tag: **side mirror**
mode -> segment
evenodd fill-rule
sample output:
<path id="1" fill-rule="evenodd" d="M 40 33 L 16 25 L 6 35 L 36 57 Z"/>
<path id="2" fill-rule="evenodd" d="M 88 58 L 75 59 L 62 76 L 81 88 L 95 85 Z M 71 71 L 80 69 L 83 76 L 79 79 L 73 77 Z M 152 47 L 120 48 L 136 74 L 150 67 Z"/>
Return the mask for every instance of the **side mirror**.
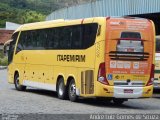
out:
<path id="1" fill-rule="evenodd" d="M 4 43 L 3 49 L 3 53 L 6 57 L 7 56 L 7 52 L 9 49 L 9 45 L 11 41 L 12 43 L 12 40 L 8 40 L 8 41 Z"/>
<path id="2" fill-rule="evenodd" d="M 6 47 L 7 46 L 3 46 L 3 53 L 5 56 L 7 52 Z"/>

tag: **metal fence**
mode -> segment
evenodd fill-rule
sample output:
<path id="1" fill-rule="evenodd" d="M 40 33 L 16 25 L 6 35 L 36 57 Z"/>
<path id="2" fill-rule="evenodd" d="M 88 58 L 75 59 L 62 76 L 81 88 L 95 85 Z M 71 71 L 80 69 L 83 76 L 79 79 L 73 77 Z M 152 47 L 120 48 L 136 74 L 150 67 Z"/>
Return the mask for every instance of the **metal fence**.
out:
<path id="1" fill-rule="evenodd" d="M 46 20 L 63 19 L 74 19 L 91 17 L 100 16 L 118 16 L 131 15 L 138 14 L 151 13 L 155 13 L 160 12 L 160 0 L 96 0 L 96 1 L 85 4 L 69 7 L 65 8 L 55 11 L 48 16 L 47 16 Z"/>

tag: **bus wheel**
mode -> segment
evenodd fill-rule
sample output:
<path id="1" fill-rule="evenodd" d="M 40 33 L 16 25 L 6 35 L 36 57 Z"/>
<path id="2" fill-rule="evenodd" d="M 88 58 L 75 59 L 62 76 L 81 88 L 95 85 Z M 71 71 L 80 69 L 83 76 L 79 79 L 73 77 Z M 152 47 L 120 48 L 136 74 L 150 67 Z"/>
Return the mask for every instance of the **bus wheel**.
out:
<path id="1" fill-rule="evenodd" d="M 64 100 L 66 97 L 66 88 L 64 84 L 64 79 L 62 78 L 60 78 L 58 82 L 58 84 L 57 88 L 58 86 L 57 90 L 58 98 Z"/>
<path id="2" fill-rule="evenodd" d="M 75 102 L 77 99 L 76 91 L 76 87 L 74 79 L 72 79 L 69 84 L 68 94 L 70 101 Z"/>
<path id="3" fill-rule="evenodd" d="M 14 82 L 16 90 L 21 91 L 25 91 L 26 90 L 26 86 L 20 85 L 19 80 L 19 74 L 16 74 L 14 78 Z"/>
<path id="4" fill-rule="evenodd" d="M 123 104 L 126 100 L 127 102 L 127 99 L 118 99 L 114 98 L 113 100 L 114 104 L 119 105 Z"/>

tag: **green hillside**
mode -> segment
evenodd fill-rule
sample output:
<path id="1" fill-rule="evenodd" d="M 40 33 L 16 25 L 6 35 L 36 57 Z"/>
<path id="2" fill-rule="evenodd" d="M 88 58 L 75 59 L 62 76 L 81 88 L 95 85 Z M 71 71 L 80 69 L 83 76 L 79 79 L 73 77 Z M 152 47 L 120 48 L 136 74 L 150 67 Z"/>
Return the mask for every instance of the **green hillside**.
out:
<path id="1" fill-rule="evenodd" d="M 58 9 L 59 5 L 58 7 L 53 3 L 55 3 L 54 0 L 0 0 L 0 28 L 4 27 L 5 26 L 5 22 L 8 21 L 17 23 L 21 24 L 25 23 L 41 21 L 45 20 L 46 14 L 47 16 L 50 12 L 56 10 L 54 9 Z"/>
<path id="2" fill-rule="evenodd" d="M 21 24 L 33 22 L 36 22 L 45 20 L 45 17 L 52 12 L 57 9 L 73 5 L 86 2 L 91 0 L 0 0 L 0 28 L 1 28 L 5 27 L 5 23 L 6 21 L 13 22 Z"/>

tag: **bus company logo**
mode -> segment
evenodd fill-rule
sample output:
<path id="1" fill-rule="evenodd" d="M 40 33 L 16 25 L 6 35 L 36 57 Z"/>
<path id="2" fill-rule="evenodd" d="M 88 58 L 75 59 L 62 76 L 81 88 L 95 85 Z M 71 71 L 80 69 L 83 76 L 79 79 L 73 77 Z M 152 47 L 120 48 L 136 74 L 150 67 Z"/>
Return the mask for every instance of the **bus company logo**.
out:
<path id="1" fill-rule="evenodd" d="M 116 61 L 110 61 L 110 68 L 116 68 L 117 64 Z"/>
<path id="2" fill-rule="evenodd" d="M 64 61 L 69 62 L 85 62 L 86 56 L 84 55 L 57 55 L 57 61 L 63 61 L 66 62 Z"/>

